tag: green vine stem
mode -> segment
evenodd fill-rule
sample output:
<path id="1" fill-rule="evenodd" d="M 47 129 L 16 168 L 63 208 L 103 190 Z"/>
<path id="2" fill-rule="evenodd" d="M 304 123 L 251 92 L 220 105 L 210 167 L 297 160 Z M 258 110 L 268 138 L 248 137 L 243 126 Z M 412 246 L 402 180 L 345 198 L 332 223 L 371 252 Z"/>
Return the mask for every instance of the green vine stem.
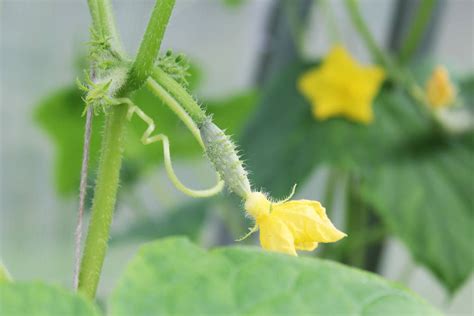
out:
<path id="1" fill-rule="evenodd" d="M 205 149 L 205 147 L 201 137 L 200 132 L 195 122 L 192 118 L 181 106 L 173 97 L 168 94 L 169 92 L 162 86 L 156 82 L 153 78 L 149 78 L 146 82 L 146 87 L 150 90 L 166 104 L 185 125 L 192 134 L 203 150 Z"/>
<path id="2" fill-rule="evenodd" d="M 328 213 L 333 211 L 335 197 L 340 178 L 341 178 L 341 172 L 335 168 L 331 168 L 328 173 L 328 175 L 326 181 L 324 196 L 324 200 L 323 201 L 326 209 Z"/>
<path id="3" fill-rule="evenodd" d="M 114 108 L 107 114 L 102 142 L 101 154 L 93 202 L 91 219 L 89 225 L 88 232 L 81 264 L 78 289 L 88 297 L 94 298 L 97 288 L 107 247 L 112 219 L 114 211 L 119 180 L 124 133 L 127 110 L 127 106 L 121 105 Z"/>
<path id="4" fill-rule="evenodd" d="M 357 0 L 345 0 L 345 5 L 353 24 L 361 36 L 365 43 L 373 58 L 384 67 L 391 79 L 406 91 L 411 97 L 414 100 L 422 106 L 421 108 L 425 116 L 431 119 L 436 125 L 440 124 L 438 120 L 429 109 L 428 106 L 424 91 L 418 84 L 409 70 L 400 68 L 398 64 L 381 49 L 380 49 L 365 22 L 358 8 Z"/>
<path id="5" fill-rule="evenodd" d="M 432 12 L 435 6 L 436 0 L 423 0 L 420 4 L 407 36 L 406 36 L 399 54 L 399 59 L 401 63 L 405 63 L 410 60 L 413 55 L 424 32 L 432 15 Z"/>
<path id="6" fill-rule="evenodd" d="M 359 10 L 357 0 L 346 0 L 344 2 L 352 22 L 358 32 L 361 36 L 375 61 L 384 66 L 387 71 L 392 78 L 396 81 L 402 81 L 401 74 L 389 56 L 388 56 L 380 49 L 371 33 L 362 16 Z"/>
<path id="7" fill-rule="evenodd" d="M 319 3 L 317 4 L 321 5 L 321 8 L 324 14 L 324 19 L 325 19 L 329 34 L 331 43 L 333 45 L 341 43 L 342 37 L 341 32 L 338 26 L 337 19 L 335 15 L 335 13 L 331 5 L 328 0 L 321 0 L 317 2 Z"/>
<path id="8" fill-rule="evenodd" d="M 128 79 L 122 90 L 122 94 L 126 94 L 139 88 L 144 84 L 146 80 L 151 74 L 153 70 L 153 65 L 158 55 L 164 33 L 175 4 L 175 0 L 157 0 L 151 15 L 150 20 L 144 35 L 134 62 L 130 71 Z"/>
<path id="9" fill-rule="evenodd" d="M 360 180 L 355 175 L 350 175 L 347 183 L 346 222 L 346 231 L 352 238 L 348 239 L 346 244 L 348 252 L 345 254 L 349 257 L 346 258 L 347 263 L 355 267 L 364 268 L 368 233 L 367 226 L 367 220 L 368 216 L 367 207 L 360 197 L 359 186 L 360 188 Z M 360 243 L 365 246 L 362 248 L 356 244 Z"/>
<path id="10" fill-rule="evenodd" d="M 97 32 L 104 38 L 108 38 L 114 51 L 121 53 L 122 51 L 122 46 L 115 26 L 115 22 L 112 13 L 111 7 L 110 0 L 88 0 L 88 5 L 92 20 L 92 28 Z"/>
<path id="11" fill-rule="evenodd" d="M 80 268 L 78 290 L 90 298 L 94 298 L 96 293 L 107 248 L 108 242 L 119 182 L 124 133 L 127 115 L 127 106 L 119 105 L 110 108 L 106 114 L 105 126 L 102 141 L 101 153 L 90 222 Z M 115 97 L 120 98 L 126 97 L 143 83 L 151 71 L 160 47 L 163 35 L 174 5 L 174 0 L 157 0 L 144 36 L 136 59 L 129 74 L 128 80 Z M 102 34 L 104 38 L 108 38 L 116 50 L 120 46 L 112 16 L 109 0 L 88 0 L 94 31 Z"/>
<path id="12" fill-rule="evenodd" d="M 196 124 L 199 127 L 205 121 L 207 117 L 205 112 L 199 105 L 194 98 L 190 95 L 186 89 L 160 68 L 156 67 L 153 71 L 151 78 L 158 84 L 162 87 L 175 98 L 178 102 L 186 111 Z M 153 92 L 153 87 L 149 87 Z"/>

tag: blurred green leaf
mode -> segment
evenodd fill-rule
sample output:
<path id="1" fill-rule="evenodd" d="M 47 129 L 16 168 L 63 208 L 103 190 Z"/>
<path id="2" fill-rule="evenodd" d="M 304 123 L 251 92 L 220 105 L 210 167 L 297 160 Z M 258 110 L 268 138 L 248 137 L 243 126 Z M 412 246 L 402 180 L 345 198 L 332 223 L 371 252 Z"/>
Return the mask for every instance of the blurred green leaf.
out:
<path id="1" fill-rule="evenodd" d="M 421 113 L 419 105 L 415 104 L 401 92 L 393 88 L 385 88 L 374 101 L 375 122 L 367 126 L 352 123 L 343 119 L 320 121 L 314 119 L 310 111 L 310 105 L 296 89 L 297 78 L 309 66 L 297 65 L 277 78 L 264 93 L 261 107 L 244 133 L 241 143 L 256 187 L 263 187 L 274 196 L 284 197 L 294 183 L 302 184 L 314 168 L 324 164 L 344 169 L 350 172 L 364 174 L 368 182 L 365 196 L 381 215 L 385 224 L 405 242 L 417 260 L 431 269 L 440 280 L 452 291 L 458 288 L 470 274 L 473 266 L 470 245 L 472 241 L 471 229 L 473 225 L 473 188 L 472 171 L 474 167 L 472 136 L 464 136 L 463 140 L 446 136 Z M 462 99 L 470 99 L 474 86 L 472 79 L 460 82 Z"/>
<path id="2" fill-rule="evenodd" d="M 253 224 L 249 218 L 245 217 L 242 209 L 241 200 L 231 196 L 219 195 L 211 198 L 190 200 L 162 212 L 155 212 L 159 215 L 151 215 L 147 216 L 139 215 L 135 221 L 131 221 L 124 230 L 112 232 L 111 245 L 139 241 L 149 241 L 172 235 L 183 235 L 198 243 L 209 218 L 213 216 L 217 217 L 225 225 L 228 236 L 228 240 L 218 240 L 217 243 L 224 241 L 235 240 L 245 235 Z M 252 238 L 248 238 L 244 243 L 251 242 Z"/>
<path id="3" fill-rule="evenodd" d="M 35 118 L 41 126 L 53 140 L 56 149 L 55 166 L 55 181 L 58 192 L 62 195 L 66 195 L 77 192 L 78 188 L 82 155 L 84 119 L 81 115 L 84 107 L 80 92 L 74 87 L 70 87 L 59 90 L 40 103 L 35 112 Z M 141 89 L 133 97 L 134 102 L 138 105 L 154 119 L 157 127 L 156 131 L 165 133 L 170 137 L 172 157 L 185 158 L 201 155 L 202 151 L 187 129 L 161 101 L 145 89 Z M 122 178 L 131 182 L 136 180 L 141 174 L 162 161 L 162 149 L 160 145 L 145 146 L 139 141 L 147 126 L 135 116 L 129 125 L 126 142 L 124 166 L 125 174 Z M 226 127 L 230 133 L 239 133 L 242 125 L 256 103 L 258 96 L 255 91 L 249 91 L 220 100 L 206 102 L 209 113 L 213 114 L 216 121 Z M 103 115 L 93 117 L 93 133 L 91 143 L 90 170 L 95 172 L 100 146 L 100 133 L 104 119 Z"/>
<path id="4" fill-rule="evenodd" d="M 246 159 L 255 187 L 263 187 L 276 197 L 285 197 L 295 183 L 302 184 L 315 167 L 325 164 L 349 170 L 357 170 L 381 161 L 390 156 L 392 147 L 408 139 L 421 136 L 431 131 L 431 125 L 422 116 L 417 105 L 412 103 L 402 92 L 383 90 L 374 102 L 375 121 L 367 126 L 351 122 L 341 117 L 320 122 L 313 117 L 310 104 L 299 92 L 296 87 L 297 80 L 303 72 L 314 65 L 297 64 L 281 74 L 265 89 L 258 111 L 245 130 L 240 143 Z"/>
<path id="5" fill-rule="evenodd" d="M 415 148 L 411 149 L 407 148 L 407 152 L 394 155 L 390 162 L 374 168 L 367 176 L 363 191 L 365 198 L 372 204 L 393 233 L 401 239 L 411 251 L 415 260 L 426 266 L 453 292 L 461 286 L 471 274 L 474 263 L 472 253 L 472 227 L 474 227 L 474 189 L 473 185 L 474 155 L 474 134 L 469 134 L 462 140 L 443 140 L 435 139 L 429 144 L 412 144 Z"/>
<path id="6" fill-rule="evenodd" d="M 4 265 L 0 262 L 0 283 L 6 283 L 11 282 L 11 277 L 8 271 Z"/>
<path id="7" fill-rule="evenodd" d="M 113 233 L 111 240 L 112 245 L 119 243 L 134 241 L 147 241 L 172 235 L 184 235 L 196 241 L 199 237 L 211 204 L 211 199 L 201 199 L 183 203 L 183 204 L 165 212 L 157 217 L 140 217 L 137 221 L 130 224 L 122 231 Z"/>
<path id="8" fill-rule="evenodd" d="M 460 91 L 460 97 L 462 101 L 463 105 L 470 109 L 471 111 L 474 110 L 474 74 L 471 74 L 464 77 L 459 80 L 459 85 L 458 87 Z"/>
<path id="9" fill-rule="evenodd" d="M 459 74 L 454 67 L 452 70 L 449 66 L 443 65 L 442 62 L 432 58 L 426 58 L 410 65 L 410 69 L 414 79 L 419 83 L 421 87 L 425 87 L 426 83 L 430 78 L 435 68 L 440 65 L 447 67 L 450 79 L 457 89 L 458 95 L 458 105 L 466 106 L 472 110 L 474 107 L 474 74 L 471 72 Z"/>
<path id="10" fill-rule="evenodd" d="M 310 258 L 299 258 L 242 247 L 219 248 L 208 252 L 192 244 L 188 240 L 181 238 L 169 238 L 144 245 L 127 267 L 109 301 L 111 315 L 233 315 L 347 315 L 351 314 L 370 315 L 438 315 L 437 311 L 414 294 L 393 283 L 388 282 L 375 275 L 347 267 L 333 262 Z"/>
<path id="11" fill-rule="evenodd" d="M 25 315 L 32 316 L 60 315 L 77 316 L 87 316 L 100 315 L 99 309 L 91 302 L 85 298 L 54 286 L 52 286 L 37 282 L 31 282 L 27 283 L 0 283 L 0 311 L 3 316 L 21 316 Z"/>
<path id="12" fill-rule="evenodd" d="M 239 7 L 245 3 L 247 1 L 245 0 L 221 0 L 222 3 L 227 6 L 233 8 Z"/>
<path id="13" fill-rule="evenodd" d="M 85 117 L 81 117 L 84 109 L 84 104 L 82 100 L 80 91 L 74 86 L 61 89 L 51 95 L 42 101 L 35 110 L 34 116 L 40 126 L 48 135 L 53 141 L 55 148 L 55 157 L 54 164 L 55 180 L 57 191 L 62 195 L 78 192 L 82 155 L 83 138 Z M 100 146 L 100 133 L 103 123 L 103 116 L 95 116 L 93 122 L 93 136 L 91 140 L 90 154 L 90 166 L 91 170 L 95 169 L 97 163 Z"/>

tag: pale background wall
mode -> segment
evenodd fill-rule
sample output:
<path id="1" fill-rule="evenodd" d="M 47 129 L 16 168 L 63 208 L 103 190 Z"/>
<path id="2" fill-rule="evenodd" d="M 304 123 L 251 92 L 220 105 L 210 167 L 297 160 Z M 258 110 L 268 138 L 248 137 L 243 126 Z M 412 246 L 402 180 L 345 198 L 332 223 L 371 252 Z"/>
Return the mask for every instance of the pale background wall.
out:
<path id="1" fill-rule="evenodd" d="M 16 279 L 43 279 L 69 286 L 72 267 L 73 229 L 75 222 L 76 201 L 58 200 L 53 189 L 52 176 L 53 144 L 33 122 L 31 113 L 35 103 L 53 89 L 70 83 L 76 77 L 72 66 L 77 56 L 76 49 L 83 49 L 88 37 L 89 16 L 85 0 L 7 0 L 0 3 L 0 101 L 1 105 L 0 192 L 0 257 Z M 205 71 L 204 81 L 199 93 L 206 96 L 224 96 L 251 86 L 263 40 L 263 31 L 271 0 L 248 0 L 241 8 L 231 9 L 219 4 L 217 0 L 178 0 L 162 47 L 185 52 L 200 64 Z M 474 68 L 474 0 L 451 0 L 447 3 L 444 19 L 433 54 L 461 71 Z M 449 302 L 443 289 L 425 269 L 416 268 L 404 282 L 431 302 L 453 315 L 473 314 L 474 283 L 473 279 Z M 119 0 L 113 1 L 120 32 L 129 52 L 135 51 L 146 24 L 146 18 L 153 4 L 151 0 L 133 1 Z M 163 172 L 159 172 L 140 186 L 138 194 L 154 209 L 171 205 L 184 197 L 172 187 Z M 378 40 L 385 43 L 394 1 L 366 0 L 361 2 L 363 11 Z M 384 256 L 383 273 L 388 278 L 399 280 L 411 259 L 403 245 L 396 240 L 391 240 L 389 249 Z M 102 293 L 108 291 L 122 268 L 121 264 L 133 255 L 136 245 L 112 248 L 106 262 Z M 324 53 L 329 43 L 324 30 L 325 24 L 317 8 L 313 13 L 306 48 L 308 56 Z M 343 17 L 340 2 L 336 2 L 336 16 L 340 17 L 347 45 L 361 60 L 367 60 L 368 56 Z M 321 175 L 315 175 L 301 194 L 312 194 L 316 198 L 321 197 Z M 182 165 L 181 170 L 191 182 L 195 180 L 194 166 Z M 171 197 L 155 192 L 156 183 L 162 184 L 160 191 L 172 192 Z M 124 216 L 113 225 L 122 225 L 127 221 Z"/>

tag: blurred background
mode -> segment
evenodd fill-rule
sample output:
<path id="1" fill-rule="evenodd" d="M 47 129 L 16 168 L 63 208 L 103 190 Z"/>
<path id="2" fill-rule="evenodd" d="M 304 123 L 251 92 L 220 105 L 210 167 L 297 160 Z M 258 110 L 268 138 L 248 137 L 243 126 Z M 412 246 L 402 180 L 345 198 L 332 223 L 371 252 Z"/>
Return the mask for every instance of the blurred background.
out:
<path id="1" fill-rule="evenodd" d="M 16 280 L 41 279 L 70 287 L 72 282 L 74 228 L 76 223 L 77 192 L 65 194 L 58 192 L 57 160 L 60 153 L 57 144 L 43 128 L 38 108 L 58 89 L 71 87 L 76 77 L 80 76 L 86 54 L 90 19 L 86 1 L 72 0 L 5 0 L 0 2 L 0 77 L 1 117 L 0 258 Z M 267 0 L 178 0 L 161 47 L 184 53 L 189 57 L 198 80 L 192 84 L 194 93 L 218 107 L 220 103 L 252 102 L 277 70 L 294 58 L 295 49 L 292 23 L 306 24 L 306 32 L 301 32 L 303 45 L 299 47 L 306 58 L 313 60 L 325 54 L 330 47 L 327 7 L 314 5 L 317 1 L 296 1 L 288 12 L 287 1 Z M 104 296 L 109 293 L 125 265 L 140 244 L 166 234 L 189 233 L 204 246 L 231 243 L 236 236 L 230 232 L 220 214 L 226 201 L 194 206 L 173 219 L 159 217 L 168 210 L 180 208 L 183 202 L 195 203 L 171 185 L 161 165 L 142 162 L 151 166 L 136 179 L 135 170 L 141 166 L 135 162 L 126 168 L 113 227 L 112 242 L 105 264 L 99 295 Z M 429 54 L 430 58 L 441 60 L 455 73 L 471 72 L 474 67 L 474 1 L 468 0 L 438 1 L 433 18 L 417 54 Z M 473 314 L 474 284 L 472 276 L 452 298 L 436 278 L 424 267 L 416 266 L 406 247 L 395 237 L 388 237 L 385 242 L 377 272 L 390 279 L 403 283 L 450 315 Z M 378 43 L 389 50 L 399 47 L 401 34 L 416 8 L 417 1 L 387 0 L 362 0 L 360 4 L 361 10 Z M 120 34 L 128 52 L 132 55 L 137 48 L 154 0 L 114 0 L 113 5 Z M 176 161 L 178 173 L 185 182 L 195 187 L 210 185 L 215 177 L 200 153 Z M 331 1 L 333 19 L 339 26 L 345 46 L 361 61 L 370 62 L 370 56 L 353 29 L 340 1 Z M 328 168 L 315 168 L 295 197 L 322 200 Z M 337 188 L 334 209 L 343 208 L 343 189 Z M 193 209 L 208 206 L 212 212 L 194 214 Z M 96 122 L 93 133 L 100 133 L 100 125 Z M 63 160 L 72 148 L 63 148 Z M 199 222 L 199 230 L 187 227 L 193 224 Z M 238 134 L 240 127 L 236 125 L 233 131 Z M 245 115 L 252 116 L 251 108 Z M 162 160 L 157 152 L 156 161 Z M 160 127 L 160 117 L 155 121 Z M 177 123 L 176 128 L 185 129 Z"/>

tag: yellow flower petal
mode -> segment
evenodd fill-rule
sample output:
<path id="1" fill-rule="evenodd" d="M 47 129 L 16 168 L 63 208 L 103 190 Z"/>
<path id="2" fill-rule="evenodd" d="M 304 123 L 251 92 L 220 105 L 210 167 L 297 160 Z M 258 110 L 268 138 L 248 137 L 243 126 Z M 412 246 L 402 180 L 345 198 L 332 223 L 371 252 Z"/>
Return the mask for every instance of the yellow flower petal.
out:
<path id="1" fill-rule="evenodd" d="M 273 217 L 269 215 L 261 216 L 257 221 L 260 228 L 260 241 L 263 248 L 270 251 L 280 252 L 285 253 L 296 256 L 297 255 L 295 250 L 294 239 L 292 234 L 290 230 L 283 221 L 277 218 Z"/>
<path id="2" fill-rule="evenodd" d="M 291 230 L 296 242 L 300 243 L 315 242 L 335 242 L 346 236 L 345 234 L 336 229 L 327 216 L 325 210 L 318 201 L 300 200 L 298 201 L 291 201 L 273 206 L 272 216 L 280 218 L 289 228 Z"/>
<path id="3" fill-rule="evenodd" d="M 327 216 L 324 208 L 319 202 L 307 200 L 271 203 L 263 193 L 257 192 L 252 192 L 247 198 L 245 205 L 246 211 L 256 220 L 256 224 L 260 230 L 260 238 L 261 244 L 264 249 L 286 253 L 292 255 L 296 255 L 296 249 L 301 250 L 312 251 L 317 247 L 319 242 L 335 242 L 346 236 L 344 233 L 336 229 Z"/>
<path id="4" fill-rule="evenodd" d="M 324 120 L 332 117 L 343 116 L 355 121 L 367 124 L 373 120 L 372 101 L 377 94 L 385 76 L 383 69 L 376 66 L 362 66 L 341 46 L 335 46 L 326 57 L 321 65 L 304 73 L 300 78 L 298 82 L 298 88 L 303 95 L 309 100 L 312 106 L 312 112 L 317 119 Z"/>
<path id="5" fill-rule="evenodd" d="M 448 71 L 442 66 L 437 66 L 433 71 L 431 76 L 426 85 L 426 92 L 429 105 L 433 108 L 440 108 L 448 106 L 453 105 L 456 97 L 456 90 L 452 84 L 451 84 Z"/>
<path id="6" fill-rule="evenodd" d="M 307 242 L 299 243 L 295 242 L 295 248 L 299 250 L 308 251 L 312 251 L 316 249 L 318 245 L 318 243 L 316 242 Z"/>
<path id="7" fill-rule="evenodd" d="M 315 98 L 316 91 L 313 86 L 313 82 L 318 79 L 318 69 L 312 69 L 307 72 L 303 75 L 301 76 L 298 82 L 298 88 L 307 98 L 311 99 L 311 100 Z"/>

